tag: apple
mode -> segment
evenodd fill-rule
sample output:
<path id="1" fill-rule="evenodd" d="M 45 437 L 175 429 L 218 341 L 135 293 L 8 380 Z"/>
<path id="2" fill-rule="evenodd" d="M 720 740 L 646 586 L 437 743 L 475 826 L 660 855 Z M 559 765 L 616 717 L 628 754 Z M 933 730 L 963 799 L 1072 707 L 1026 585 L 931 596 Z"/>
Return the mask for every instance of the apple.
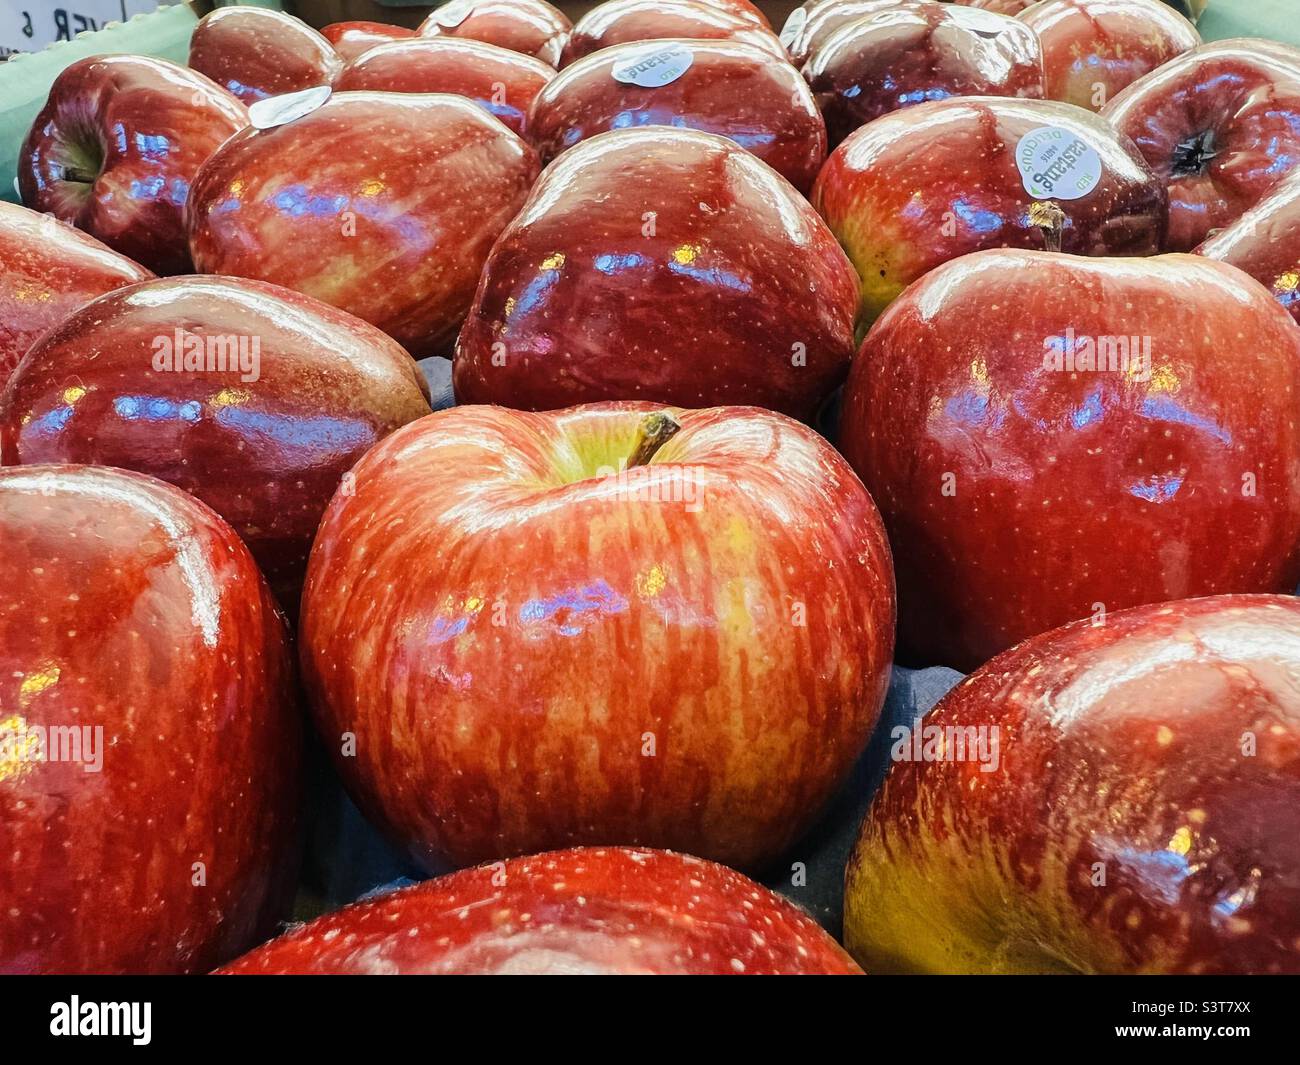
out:
<path id="1" fill-rule="evenodd" d="M 1009 16 L 1016 16 L 1021 12 L 1034 5 L 1039 0 L 951 0 L 956 5 L 969 7 Z"/>
<path id="2" fill-rule="evenodd" d="M 242 535 L 290 615 L 294 617 L 308 551 L 326 505 L 351 466 L 385 434 L 430 412 L 422 375 L 404 351 L 381 331 L 332 307 L 276 286 L 233 278 L 189 276 L 155 280 L 119 289 L 84 306 L 36 342 L 0 397 L 0 459 L 4 464 L 81 463 L 135 469 L 178 485 L 210 506 Z"/>
<path id="3" fill-rule="evenodd" d="M 812 95 L 799 73 L 789 64 L 773 62 L 769 53 L 738 41 L 670 39 L 611 46 L 576 61 L 544 88 L 534 100 L 528 122 L 529 138 L 547 163 L 566 149 L 598 133 L 627 127 L 672 125 L 708 131 L 732 139 L 768 164 L 806 195 L 827 155 L 826 128 Z"/>
<path id="4" fill-rule="evenodd" d="M 453 37 L 483 41 L 536 58 L 553 67 L 558 67 L 564 45 L 572 24 L 564 13 L 544 0 L 452 0 L 434 10 L 419 27 L 419 34 L 426 37 Z"/>
<path id="5" fill-rule="evenodd" d="M 457 343 L 453 374 L 458 401 L 545 410 L 606 399 L 634 398 L 686 405 L 753 404 L 810 420 L 845 377 L 854 349 L 853 326 L 857 281 L 851 265 L 819 217 L 789 183 L 730 139 L 694 130 L 647 127 L 600 134 L 563 153 L 546 171 L 519 215 L 508 225 L 489 255 L 475 299 Z"/>
<path id="6" fill-rule="evenodd" d="M 843 24 L 824 39 L 803 70 L 826 119 L 831 145 L 836 145 L 856 129 L 885 114 L 917 104 L 957 96 L 994 96 L 1038 98 L 1045 96 L 1043 58 L 1035 33 L 1012 18 L 938 3 L 926 2 L 885 9 Z"/>
<path id="7" fill-rule="evenodd" d="M 1214 234 L 1196 250 L 1196 254 L 1228 263 L 1246 272 L 1269 288 L 1277 300 L 1300 323 L 1300 173 L 1293 173 L 1233 225 Z"/>
<path id="8" fill-rule="evenodd" d="M 855 975 L 861 972 L 830 935 L 794 905 L 737 872 L 711 862 L 671 852 L 610 847 L 563 850 L 465 870 L 353 905 L 297 928 L 219 970 L 227 975 L 306 974 L 617 975 Z"/>
<path id="9" fill-rule="evenodd" d="M 1101 114 L 1116 128 L 1132 139 L 1169 192 L 1168 251 L 1190 251 L 1207 238 L 1211 232 L 1231 224 L 1267 194 L 1300 160 L 1300 50 L 1269 41 L 1237 40 L 1204 45 L 1175 59 L 1131 85 L 1111 101 Z"/>
<path id="10" fill-rule="evenodd" d="M 813 57 L 822 43 L 841 26 L 865 16 L 887 10 L 896 10 L 910 8 L 916 0 L 814 0 L 792 11 L 782 29 L 780 39 L 785 46 L 791 63 L 802 69 L 806 62 Z"/>
<path id="11" fill-rule="evenodd" d="M 354 469 L 355 491 L 332 501 L 313 546 L 303 604 L 300 659 L 319 731 L 357 805 L 424 867 L 460 866 L 563 846 L 625 843 L 682 850 L 744 869 L 759 869 L 802 835 L 848 775 L 877 721 L 889 678 L 895 610 L 889 552 L 874 504 L 845 462 L 811 429 L 773 412 L 731 406 L 692 411 L 640 403 L 611 403 L 539 414 L 463 405 L 422 419 L 376 445 Z"/>
<path id="12" fill-rule="evenodd" d="M 189 49 L 189 67 L 211 78 L 246 104 L 268 97 L 332 83 L 344 64 L 330 42 L 305 22 L 279 11 L 254 7 L 228 7 L 210 12 L 195 27 Z"/>
<path id="13" fill-rule="evenodd" d="M 901 732 L 897 752 L 908 758 L 895 765 L 866 817 L 846 873 L 845 943 L 859 962 L 876 973 L 1300 974 L 1300 854 L 1294 829 L 1300 794 L 1300 602 L 1292 596 L 1224 596 L 1143 607 L 1111 615 L 1099 626 L 1087 619 L 1026 641 L 969 676 L 924 719 L 920 760 L 916 740 Z"/>
<path id="14" fill-rule="evenodd" d="M 0 276 L 5 280 L 0 290 L 0 392 L 23 355 L 37 338 L 89 300 L 117 288 L 153 277 L 147 270 L 79 230 L 48 215 L 42 215 L 13 204 L 0 202 Z"/>
<path id="15" fill-rule="evenodd" d="M 999 247 L 1048 248 L 1081 255 L 1142 256 L 1159 252 L 1168 212 L 1163 188 L 1132 144 L 1091 112 L 1056 102 L 1002 98 L 957 98 L 916 106 L 884 116 L 851 134 L 830 156 L 815 185 L 812 201 L 847 251 L 862 279 L 862 321 L 868 325 L 908 286 L 939 265 L 971 252 Z"/>
<path id="16" fill-rule="evenodd" d="M 182 216 L 192 182 L 201 164 L 229 137 L 249 124 L 245 105 L 205 76 L 161 59 L 127 55 L 92 56 L 72 63 L 58 75 L 22 146 L 18 162 L 18 187 L 24 205 L 74 224 L 117 251 L 158 273 L 183 273 L 191 269 Z"/>
<path id="17" fill-rule="evenodd" d="M 697 0 L 707 6 L 717 8 L 750 20 L 765 29 L 770 31 L 772 27 L 765 13 L 750 0 Z"/>
<path id="18" fill-rule="evenodd" d="M 1300 579 L 1300 425 L 1294 409 L 1300 390 L 1300 330 L 1262 286 L 1234 267 L 1184 254 L 1145 259 L 1092 259 L 1018 250 L 974 254 L 938 268 L 904 294 L 876 324 L 858 354 L 845 394 L 841 447 L 882 510 L 894 546 L 900 598 L 900 648 L 904 661 L 969 670 L 1022 640 L 1075 619 L 1147 603 L 1221 593 L 1294 591 Z"/>
<path id="19" fill-rule="evenodd" d="M 392 41 L 417 37 L 416 31 L 405 27 L 370 21 L 345 21 L 329 24 L 321 28 L 320 32 L 331 44 L 336 52 L 345 63 L 353 61 L 372 47 Z"/>
<path id="20" fill-rule="evenodd" d="M 38 466 L 0 470 L 0 738 L 0 973 L 202 973 L 263 941 L 283 914 L 295 869 L 300 729 L 284 624 L 251 557 L 230 528 L 206 507 L 171 486 L 134 473 L 80 466 Z"/>
<path id="21" fill-rule="evenodd" d="M 696 0 L 611 0 L 590 10 L 573 26 L 559 64 L 561 68 L 587 55 L 610 46 L 638 41 L 679 38 L 732 40 L 753 45 L 782 61 L 788 59 L 783 46 L 771 31 L 754 23 L 751 19 Z"/>
<path id="22" fill-rule="evenodd" d="M 1018 19 L 1034 31 L 1041 41 L 1047 77 L 1047 97 L 1097 111 L 1122 90 L 1168 61 L 1201 45 L 1201 38 L 1194 25 L 1161 0 L 1045 0 L 1025 10 Z"/>
<path id="23" fill-rule="evenodd" d="M 342 91 L 308 114 L 266 130 L 249 129 L 227 141 L 202 169 L 193 188 L 188 218 L 191 251 L 199 272 L 250 277 L 289 287 L 334 305 L 378 326 L 418 357 L 446 353 L 468 309 L 490 246 L 523 202 L 540 169 L 534 149 L 473 102 L 451 95 Z"/>
<path id="24" fill-rule="evenodd" d="M 449 37 L 435 37 L 391 42 L 373 48 L 348 64 L 335 84 L 336 89 L 423 93 L 448 93 L 472 99 L 520 135 L 531 103 L 540 90 L 556 75 L 554 68 L 523 54 L 474 40 Z"/>

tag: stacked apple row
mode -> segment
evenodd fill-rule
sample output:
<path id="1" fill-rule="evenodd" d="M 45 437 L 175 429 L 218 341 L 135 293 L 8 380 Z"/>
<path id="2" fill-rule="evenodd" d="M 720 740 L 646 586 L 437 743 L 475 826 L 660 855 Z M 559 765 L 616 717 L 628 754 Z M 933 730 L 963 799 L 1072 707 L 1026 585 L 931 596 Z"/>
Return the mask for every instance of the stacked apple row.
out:
<path id="1" fill-rule="evenodd" d="M 1002 738 L 993 770 L 944 749 L 895 767 L 866 820 L 847 875 L 846 945 L 868 970 L 1300 971 L 1300 859 L 1293 841 L 1300 772 L 1300 326 L 1300 52 L 1263 40 L 1201 46 L 1192 25 L 1153 0 L 1047 0 L 1016 17 L 943 3 L 819 0 L 776 35 L 746 0 L 613 0 L 573 24 L 540 0 L 458 0 L 435 11 L 416 36 L 372 24 L 313 29 L 263 9 L 221 9 L 197 28 L 189 68 L 138 56 L 92 57 L 63 72 L 22 148 L 19 207 L 0 208 L 0 565 L 0 970 L 208 971 L 269 936 L 293 886 L 300 742 L 297 672 L 318 734 L 362 810 L 427 871 L 478 865 L 299 928 L 232 966 L 237 971 L 456 971 L 853 972 L 858 965 L 805 915 L 745 878 L 788 856 L 846 780 L 881 715 L 897 633 L 902 661 L 976 670 L 925 723 Z M 417 358 L 451 354 L 458 408 L 433 415 Z M 815 432 L 843 384 L 838 452 Z"/>

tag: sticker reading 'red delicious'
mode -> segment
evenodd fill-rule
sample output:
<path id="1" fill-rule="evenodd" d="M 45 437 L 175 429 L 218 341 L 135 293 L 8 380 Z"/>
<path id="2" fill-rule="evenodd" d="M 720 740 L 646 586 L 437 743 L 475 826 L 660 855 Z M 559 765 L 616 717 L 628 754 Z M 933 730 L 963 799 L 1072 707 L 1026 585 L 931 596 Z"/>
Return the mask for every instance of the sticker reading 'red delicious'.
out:
<path id="1" fill-rule="evenodd" d="M 678 79 L 692 66 L 694 57 L 693 50 L 683 43 L 640 51 L 628 59 L 615 65 L 612 71 L 613 78 L 620 83 L 650 88 L 662 87 Z"/>
<path id="2" fill-rule="evenodd" d="M 1016 148 L 1016 160 L 1026 191 L 1036 199 L 1079 199 L 1094 190 L 1100 182 L 1103 171 L 1102 159 L 1095 148 L 1073 131 L 1058 127 L 1042 127 L 1025 134 Z"/>

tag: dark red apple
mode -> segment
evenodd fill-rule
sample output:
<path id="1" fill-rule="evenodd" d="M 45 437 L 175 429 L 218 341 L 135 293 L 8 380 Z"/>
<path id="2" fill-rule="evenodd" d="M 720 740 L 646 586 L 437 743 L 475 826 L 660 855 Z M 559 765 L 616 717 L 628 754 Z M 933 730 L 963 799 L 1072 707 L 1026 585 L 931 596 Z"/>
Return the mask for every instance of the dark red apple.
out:
<path id="1" fill-rule="evenodd" d="M 670 852 L 610 847 L 558 851 L 469 869 L 345 908 L 297 928 L 219 970 L 230 975 L 280 974 L 643 975 L 855 975 L 861 971 L 823 929 L 794 905 L 737 872 L 711 862 Z"/>
<path id="2" fill-rule="evenodd" d="M 484 107 L 516 133 L 522 134 L 530 105 L 539 91 L 556 75 L 554 69 L 523 54 L 474 40 L 448 37 L 435 37 L 391 42 L 373 48 L 347 66 L 335 84 L 336 89 L 421 93 L 447 93 L 467 97 Z"/>
<path id="3" fill-rule="evenodd" d="M 534 103 L 528 122 L 529 138 L 546 162 L 590 136 L 615 129 L 653 125 L 698 129 L 728 137 L 767 163 L 804 193 L 808 193 L 827 153 L 826 128 L 812 95 L 799 73 L 789 64 L 773 62 L 769 53 L 740 42 L 674 39 L 609 46 L 570 65 L 541 91 Z"/>
<path id="4" fill-rule="evenodd" d="M 707 6 L 717 8 L 747 19 L 770 31 L 772 27 L 765 13 L 750 0 L 697 0 Z"/>
<path id="5" fill-rule="evenodd" d="M 147 270 L 79 230 L 48 215 L 39 214 L 16 205 L 0 202 L 0 341 L 0 392 L 22 356 L 37 338 L 89 300 L 117 288 L 153 277 Z"/>
<path id="6" fill-rule="evenodd" d="M 345 63 L 353 61 L 372 47 L 395 40 L 407 39 L 417 36 L 416 31 L 405 27 L 370 21 L 347 21 L 328 24 L 319 31 L 331 44 L 336 52 Z"/>
<path id="7" fill-rule="evenodd" d="M 544 0 L 450 0 L 434 10 L 419 27 L 419 34 L 426 37 L 446 36 L 483 41 L 533 57 L 557 68 L 572 23 L 564 13 Z"/>
<path id="8" fill-rule="evenodd" d="M 623 843 L 679 849 L 747 869 L 758 869 L 802 835 L 849 772 L 877 720 L 889 677 L 894 608 L 889 552 L 874 504 L 845 462 L 820 436 L 789 418 L 752 408 L 678 409 L 623 402 L 538 414 L 466 405 L 422 419 L 381 442 L 354 468 L 355 492 L 334 497 L 313 547 L 303 605 L 302 662 L 320 734 L 359 806 L 424 866 L 461 865 L 570 845 Z"/>
<path id="9" fill-rule="evenodd" d="M 788 59 L 783 46 L 771 31 L 758 25 L 750 19 L 722 8 L 693 0 L 611 0 L 592 9 L 574 25 L 564 48 L 561 67 L 603 48 L 638 41 L 678 38 L 732 40 L 753 45 L 782 61 Z"/>
<path id="10" fill-rule="evenodd" d="M 1221 593 L 1293 591 L 1300 580 L 1300 330 L 1258 283 L 1231 266 L 1188 255 L 1116 261 L 1007 250 L 969 256 L 939 268 L 906 292 L 881 318 L 860 349 L 845 395 L 842 449 L 879 503 L 895 549 L 900 601 L 900 648 L 907 661 L 969 670 L 1023 639 L 1078 618 L 1147 603 Z"/>
<path id="11" fill-rule="evenodd" d="M 523 202 L 540 169 L 534 150 L 475 103 L 452 95 L 340 92 L 312 112 L 269 130 L 249 129 L 228 141 L 207 163 L 196 180 L 188 217 L 191 251 L 200 272 L 250 277 L 282 285 L 335 305 L 380 327 L 417 357 L 446 353 L 468 309 L 489 247 Z"/>
<path id="12" fill-rule="evenodd" d="M 838 144 L 854 130 L 883 115 L 910 106 L 954 96 L 1044 97 L 1043 57 L 1035 34 L 1013 18 L 930 1 L 885 9 L 843 24 L 824 40 L 803 70 L 825 118 L 832 146 Z"/>
<path id="13" fill-rule="evenodd" d="M 1231 226 L 1213 235 L 1196 250 L 1196 254 L 1228 263 L 1244 271 L 1264 284 L 1300 325 L 1300 173 L 1294 173 Z"/>
<path id="14" fill-rule="evenodd" d="M 1300 160 L 1300 50 L 1269 41 L 1237 40 L 1209 44 L 1178 57 L 1130 86 L 1105 108 L 1102 115 L 1118 130 L 1132 138 L 1169 193 L 1168 250 L 1188 252 L 1217 230 L 1231 224 L 1270 191 Z"/>
<path id="15" fill-rule="evenodd" d="M 788 53 L 791 63 L 800 68 L 812 57 L 823 42 L 841 26 L 865 16 L 887 10 L 897 10 L 911 7 L 915 0 L 817 0 L 793 11 L 782 28 L 780 38 Z"/>
<path id="16" fill-rule="evenodd" d="M 1300 792 L 1300 601 L 1289 596 L 1226 596 L 1149 606 L 1112 615 L 1101 624 L 1086 620 L 1035 638 L 994 660 L 949 693 L 924 720 L 920 761 L 915 738 L 900 733 L 897 752 L 911 757 L 892 768 L 863 825 L 846 878 L 845 942 L 858 961 L 874 972 L 967 973 L 1300 974 L 1300 840 L 1294 828 Z"/>
<path id="17" fill-rule="evenodd" d="M 270 935 L 296 874 L 294 835 L 301 739 L 284 624 L 250 555 L 230 528 L 205 506 L 169 485 L 134 473 L 89 467 L 41 466 L 0 470 L 0 795 L 0 973 L 203 973 Z"/>
<path id="18" fill-rule="evenodd" d="M 1192 23 L 1161 0 L 1045 0 L 1024 11 L 1018 18 L 1039 36 L 1047 75 L 1047 97 L 1097 111 L 1129 85 L 1172 59 L 1201 45 L 1201 37 Z"/>
<path id="19" fill-rule="evenodd" d="M 849 254 L 862 280 L 862 316 L 868 325 L 909 285 L 940 265 L 970 252 L 999 247 L 1052 248 L 1079 255 L 1152 255 L 1161 248 L 1168 213 L 1164 189 L 1132 144 L 1096 115 L 1071 106 L 1049 101 L 993 98 L 960 98 L 916 106 L 884 116 L 852 134 L 831 154 L 814 187 L 813 202 Z"/>
<path id="20" fill-rule="evenodd" d="M 520 214 L 506 228 L 487 261 L 473 306 L 457 343 L 453 380 L 459 401 L 544 410 L 604 399 L 635 398 L 687 405 L 752 404 L 810 419 L 843 379 L 852 356 L 857 281 L 850 264 L 819 217 L 787 181 L 731 140 L 698 131 L 650 127 L 598 135 L 565 152 L 546 170 Z"/>
<path id="21" fill-rule="evenodd" d="M 5 464 L 82 463 L 134 469 L 173 483 L 206 502 L 242 536 L 292 616 L 316 527 L 343 475 L 379 438 L 430 411 L 419 368 L 395 342 L 373 327 L 330 306 L 275 286 L 232 278 L 190 276 L 156 280 L 122 289 L 89 303 L 36 343 L 0 397 L 0 460 Z"/>
<path id="22" fill-rule="evenodd" d="M 246 104 L 272 96 L 332 83 L 344 64 L 329 41 L 303 21 L 279 11 L 254 7 L 219 8 L 205 16 L 194 30 L 189 49 L 189 66 L 220 84 Z"/>
<path id="23" fill-rule="evenodd" d="M 184 229 L 184 208 L 198 168 L 227 138 L 248 125 L 248 112 L 241 102 L 202 74 L 160 59 L 140 55 L 92 56 L 72 63 L 59 74 L 21 149 L 18 164 L 19 190 L 24 204 L 78 226 L 117 251 L 159 273 L 182 273 L 191 269 Z"/>

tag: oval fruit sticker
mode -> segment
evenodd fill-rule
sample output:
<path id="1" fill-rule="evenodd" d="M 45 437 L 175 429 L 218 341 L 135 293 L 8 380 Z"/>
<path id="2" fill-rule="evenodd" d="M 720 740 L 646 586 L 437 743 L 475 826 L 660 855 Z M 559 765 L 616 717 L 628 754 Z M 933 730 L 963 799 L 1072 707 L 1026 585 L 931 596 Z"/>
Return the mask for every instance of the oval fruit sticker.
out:
<path id="1" fill-rule="evenodd" d="M 791 47 L 808 21 L 808 11 L 800 6 L 790 13 L 779 34 L 779 40 L 787 49 Z"/>
<path id="2" fill-rule="evenodd" d="M 685 44 L 675 44 L 667 47 L 659 47 L 641 51 L 635 55 L 615 65 L 612 71 L 613 78 L 621 83 L 650 88 L 662 87 L 678 79 L 692 66 L 694 57 L 693 51 Z"/>
<path id="3" fill-rule="evenodd" d="M 325 85 L 265 98 L 254 102 L 248 108 L 251 126 L 259 130 L 267 130 L 296 120 L 316 110 L 328 100 L 332 92 L 331 86 Z"/>
<path id="4" fill-rule="evenodd" d="M 452 29 L 457 27 L 467 18 L 475 4 L 476 0 L 452 0 L 435 10 L 432 17 L 435 24 L 443 28 Z"/>
<path id="5" fill-rule="evenodd" d="M 1031 131 L 1021 138 L 1016 150 L 1016 160 L 1026 191 L 1036 199 L 1079 199 L 1094 190 L 1100 182 L 1103 171 L 1102 159 L 1095 148 L 1074 131 L 1058 127 L 1042 127 Z"/>

